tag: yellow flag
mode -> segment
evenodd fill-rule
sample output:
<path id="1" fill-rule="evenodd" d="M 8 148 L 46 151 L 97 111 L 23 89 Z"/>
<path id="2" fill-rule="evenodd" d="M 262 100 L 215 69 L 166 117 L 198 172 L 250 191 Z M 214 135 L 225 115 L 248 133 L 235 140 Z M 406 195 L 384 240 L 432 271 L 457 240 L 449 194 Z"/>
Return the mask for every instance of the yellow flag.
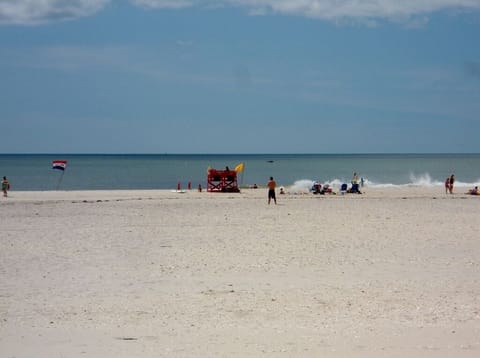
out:
<path id="1" fill-rule="evenodd" d="M 238 173 L 238 172 L 242 172 L 244 168 L 244 163 L 241 163 L 237 165 L 234 170 Z"/>

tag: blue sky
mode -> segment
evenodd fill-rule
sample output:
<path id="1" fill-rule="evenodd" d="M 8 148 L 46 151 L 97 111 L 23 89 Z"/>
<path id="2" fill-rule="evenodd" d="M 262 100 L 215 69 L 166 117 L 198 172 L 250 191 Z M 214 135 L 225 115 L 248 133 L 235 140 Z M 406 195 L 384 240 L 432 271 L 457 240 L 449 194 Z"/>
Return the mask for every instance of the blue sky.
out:
<path id="1" fill-rule="evenodd" d="M 386 0 L 121 0 L 0 0 L 0 153 L 307 153 L 480 152 L 480 0 L 424 0 L 408 1 Z"/>

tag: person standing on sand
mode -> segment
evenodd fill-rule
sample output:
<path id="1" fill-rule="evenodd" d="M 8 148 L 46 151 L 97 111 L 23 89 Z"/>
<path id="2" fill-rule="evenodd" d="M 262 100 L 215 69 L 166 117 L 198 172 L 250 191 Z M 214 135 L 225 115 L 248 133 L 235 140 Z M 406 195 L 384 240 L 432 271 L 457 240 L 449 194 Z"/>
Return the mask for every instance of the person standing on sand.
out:
<path id="1" fill-rule="evenodd" d="M 448 194 L 450 187 L 450 177 L 447 177 L 445 181 L 445 190 L 446 194 Z"/>
<path id="2" fill-rule="evenodd" d="M 9 182 L 6 177 L 7 176 L 3 176 L 2 185 L 3 196 L 6 197 L 7 197 L 8 193 L 7 195 L 8 190 L 10 190 L 10 186 Z"/>
<path id="3" fill-rule="evenodd" d="M 275 193 L 276 183 L 273 178 L 274 177 L 270 177 L 270 179 L 267 184 L 268 190 L 268 204 L 270 204 L 271 200 L 272 199 L 273 199 L 275 204 L 277 204 L 276 201 L 276 197 Z"/>
<path id="4" fill-rule="evenodd" d="M 453 190 L 455 179 L 454 175 L 453 173 L 450 177 L 449 182 L 449 190 L 450 194 L 453 194 Z"/>
<path id="5" fill-rule="evenodd" d="M 359 182 L 358 176 L 356 172 L 355 173 L 354 171 L 353 176 L 351 181 L 352 187 L 350 192 L 352 193 L 356 193 L 361 194 L 360 189 L 359 191 L 359 187 L 358 180 Z"/>
<path id="6" fill-rule="evenodd" d="M 353 175 L 351 182 L 352 185 L 358 184 L 358 176 L 356 172 L 354 172 Z"/>

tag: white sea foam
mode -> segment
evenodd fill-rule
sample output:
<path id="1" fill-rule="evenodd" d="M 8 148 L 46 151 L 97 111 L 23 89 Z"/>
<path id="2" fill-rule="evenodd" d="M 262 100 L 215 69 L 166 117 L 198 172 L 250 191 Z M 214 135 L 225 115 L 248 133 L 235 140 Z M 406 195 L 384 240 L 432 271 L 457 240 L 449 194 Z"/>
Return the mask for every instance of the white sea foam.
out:
<path id="1" fill-rule="evenodd" d="M 345 182 L 339 179 L 332 179 L 334 180 L 330 180 L 325 183 L 328 183 L 330 186 L 335 187 L 340 187 L 344 182 L 345 184 Z"/>
<path id="2" fill-rule="evenodd" d="M 404 183 L 383 183 L 374 181 L 364 177 L 363 182 L 363 187 L 380 188 L 410 187 L 438 187 L 444 185 L 444 181 L 433 180 L 428 173 L 417 175 L 411 173 L 409 179 Z M 294 182 L 294 184 L 289 187 L 289 190 L 295 192 L 309 192 L 314 184 L 317 180 L 306 179 L 302 179 Z M 351 184 L 350 181 L 335 178 L 330 180 L 318 180 L 323 185 L 328 184 L 335 189 L 339 189 L 345 182 L 350 188 Z M 456 180 L 455 183 L 455 187 L 465 187 L 472 188 L 476 186 L 480 186 L 480 178 L 477 181 L 469 183 Z"/>
<path id="3" fill-rule="evenodd" d="M 455 181 L 455 186 L 460 187 L 472 187 L 472 188 L 476 186 L 480 186 L 480 180 L 479 178 L 476 182 L 472 183 L 467 183 L 459 181 Z"/>
<path id="4" fill-rule="evenodd" d="M 305 192 L 305 193 L 310 191 L 313 185 L 314 181 L 312 180 L 307 179 L 303 179 L 301 180 L 297 180 L 290 188 L 291 191 L 296 192 Z"/>
<path id="5" fill-rule="evenodd" d="M 407 185 L 410 186 L 420 186 L 429 187 L 444 186 L 445 181 L 432 180 L 429 174 L 425 172 L 425 174 L 418 176 L 418 177 L 413 174 L 410 175 L 410 177 L 411 183 L 405 184 L 403 186 Z M 479 179 L 475 182 L 471 183 L 455 180 L 454 186 L 459 187 L 470 187 L 477 186 L 480 181 Z"/>
<path id="6" fill-rule="evenodd" d="M 417 177 L 414 173 L 410 173 L 410 181 L 411 182 L 406 185 L 420 186 L 427 187 L 440 186 L 444 184 L 443 182 L 437 181 L 432 180 L 430 175 L 427 173 L 425 173 Z"/>

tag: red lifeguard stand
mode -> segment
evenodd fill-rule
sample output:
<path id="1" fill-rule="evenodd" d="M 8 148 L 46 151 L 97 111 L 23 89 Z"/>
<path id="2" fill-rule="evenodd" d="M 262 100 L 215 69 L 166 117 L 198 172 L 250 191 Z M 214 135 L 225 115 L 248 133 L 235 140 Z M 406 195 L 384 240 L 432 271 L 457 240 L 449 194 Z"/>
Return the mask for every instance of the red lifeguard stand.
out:
<path id="1" fill-rule="evenodd" d="M 207 192 L 240 192 L 237 181 L 237 172 L 232 170 L 220 170 L 209 168 L 207 175 Z"/>

